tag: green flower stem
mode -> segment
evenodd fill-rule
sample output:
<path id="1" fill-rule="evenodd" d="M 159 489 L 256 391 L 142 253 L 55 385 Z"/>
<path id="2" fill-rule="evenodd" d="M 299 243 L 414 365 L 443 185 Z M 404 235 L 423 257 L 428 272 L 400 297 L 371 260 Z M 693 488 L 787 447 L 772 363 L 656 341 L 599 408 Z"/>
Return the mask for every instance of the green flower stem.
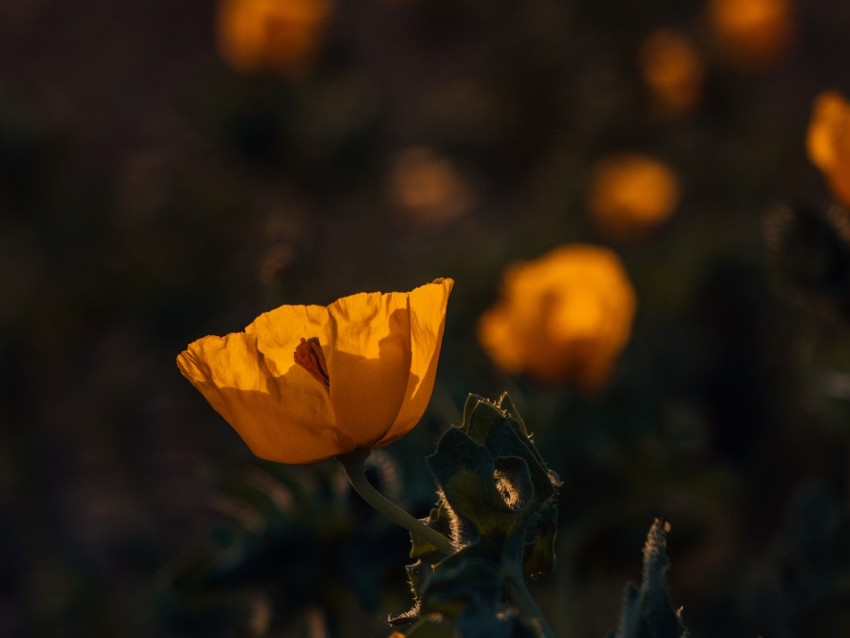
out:
<path id="1" fill-rule="evenodd" d="M 369 504 L 388 519 L 406 529 L 412 534 L 426 541 L 448 556 L 454 554 L 457 550 L 449 539 L 437 531 L 431 528 L 401 509 L 375 489 L 369 482 L 365 475 L 365 461 L 369 453 L 365 451 L 335 457 L 342 465 L 346 475 L 355 491 Z"/>
<path id="2" fill-rule="evenodd" d="M 509 597 L 517 607 L 524 618 L 532 623 L 539 631 L 542 638 L 556 638 L 556 634 L 543 615 L 527 588 L 522 577 L 511 573 L 504 574 Z"/>

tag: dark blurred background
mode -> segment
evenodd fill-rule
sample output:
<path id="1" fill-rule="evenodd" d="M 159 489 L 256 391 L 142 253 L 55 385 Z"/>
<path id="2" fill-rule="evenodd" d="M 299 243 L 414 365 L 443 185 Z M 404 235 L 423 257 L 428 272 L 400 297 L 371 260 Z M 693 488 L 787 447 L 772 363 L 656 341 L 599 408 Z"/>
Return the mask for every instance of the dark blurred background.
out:
<path id="1" fill-rule="evenodd" d="M 644 534 L 656 514 L 670 520 L 671 596 L 697 637 L 850 635 L 850 524 L 847 453 L 850 442 L 850 336 L 847 329 L 848 248 L 834 219 L 822 215 L 832 196 L 804 150 L 812 99 L 826 88 L 850 93 L 850 3 L 814 0 L 788 5 L 792 36 L 773 54 L 752 61 L 724 44 L 703 1 L 567 0 L 334 0 L 312 57 L 292 68 L 251 71 L 225 64 L 216 43 L 216 4 L 210 0 L 79 1 L 5 0 L 0 7 L 0 636 L 386 636 L 382 618 L 407 606 L 405 534 L 380 522 L 344 489 L 333 465 L 286 469 L 260 463 L 176 369 L 175 356 L 196 337 L 240 330 L 258 314 L 282 303 L 324 303 L 361 290 L 407 290 L 441 275 L 455 279 L 435 397 L 421 427 L 378 459 L 375 479 L 420 517 L 434 495 L 422 457 L 458 415 L 467 391 L 492 396 L 509 389 L 562 481 L 558 571 L 532 587 L 559 635 L 591 638 L 616 627 L 622 585 L 638 578 Z M 498 373 L 476 341 L 476 318 L 496 300 L 504 267 L 571 241 L 608 245 L 620 255 L 636 289 L 638 312 L 628 346 L 607 388 L 588 395 L 567 387 L 546 388 Z M 584 196 L 593 163 L 613 152 L 642 152 L 663 160 L 677 176 L 681 197 L 671 220 L 639 238 L 608 237 L 590 223 Z M 698 97 L 673 113 L 660 108 L 641 72 L 641 44 L 657 28 L 672 29 L 689 39 L 701 63 Z"/>

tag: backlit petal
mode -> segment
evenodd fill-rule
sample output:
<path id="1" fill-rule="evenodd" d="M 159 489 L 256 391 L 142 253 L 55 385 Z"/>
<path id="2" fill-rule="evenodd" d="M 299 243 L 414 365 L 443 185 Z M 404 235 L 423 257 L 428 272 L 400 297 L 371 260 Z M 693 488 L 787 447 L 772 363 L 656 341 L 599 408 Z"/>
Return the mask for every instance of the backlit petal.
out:
<path id="1" fill-rule="evenodd" d="M 217 19 L 217 43 L 222 58 L 235 70 L 245 72 L 276 71 L 287 76 L 297 76 L 308 68 L 321 46 L 328 21 L 331 16 L 333 7 L 329 0 L 220 0 Z"/>
<path id="2" fill-rule="evenodd" d="M 387 445 L 403 436 L 418 423 L 426 409 L 433 389 L 441 347 L 445 324 L 447 302 L 454 283 L 452 279 L 438 279 L 431 283 L 420 287 L 409 293 L 410 324 L 410 371 L 402 406 L 391 427 L 378 442 L 378 446 Z"/>
<path id="3" fill-rule="evenodd" d="M 177 359 L 181 371 L 203 395 L 217 412 L 234 428 L 258 457 L 290 464 L 314 462 L 353 448 L 351 441 L 334 427 L 333 416 L 326 390 L 305 370 L 293 363 L 294 348 L 284 355 L 290 331 L 319 331 L 322 327 L 320 314 L 313 307 L 285 306 L 260 317 L 242 333 L 235 333 L 222 337 L 208 336 L 191 344 Z"/>
<path id="4" fill-rule="evenodd" d="M 390 429 L 402 405 L 408 380 L 411 359 L 410 340 L 410 317 L 407 293 L 361 293 L 338 300 L 328 307 L 331 332 L 331 347 L 325 351 L 330 377 L 330 396 L 338 427 L 354 439 L 358 447 L 370 447 Z"/>
<path id="5" fill-rule="evenodd" d="M 266 358 L 275 375 L 283 375 L 294 366 L 294 353 L 302 337 L 306 339 L 317 337 L 323 348 L 328 347 L 330 338 L 330 328 L 327 308 L 314 305 L 285 305 L 262 314 L 246 327 L 245 333 L 256 335 L 259 350 Z"/>
<path id="6" fill-rule="evenodd" d="M 444 327 L 446 303 L 453 281 L 439 280 L 408 293 L 363 293 L 343 298 L 328 306 L 283 306 L 259 317 L 242 332 L 223 337 L 207 337 L 191 344 L 178 358 L 179 369 L 234 428 L 258 457 L 285 463 L 310 463 L 365 448 L 385 445 L 406 433 L 421 418 L 431 394 Z"/>

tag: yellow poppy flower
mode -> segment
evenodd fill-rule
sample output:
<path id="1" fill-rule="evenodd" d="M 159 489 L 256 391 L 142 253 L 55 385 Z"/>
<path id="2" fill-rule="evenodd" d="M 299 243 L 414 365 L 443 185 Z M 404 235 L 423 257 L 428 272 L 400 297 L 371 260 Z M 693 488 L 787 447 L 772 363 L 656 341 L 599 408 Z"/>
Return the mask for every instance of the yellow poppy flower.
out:
<path id="1" fill-rule="evenodd" d="M 478 326 L 479 339 L 486 352 L 499 367 L 511 374 L 525 373 L 542 383 L 568 383 L 582 390 L 598 389 L 608 380 L 617 357 L 628 342 L 636 304 L 634 291 L 619 258 L 611 251 L 602 247 L 578 244 L 560 247 L 536 260 L 511 266 L 504 277 L 501 301 L 480 318 Z"/>
<path id="2" fill-rule="evenodd" d="M 807 152 L 810 160 L 824 175 L 835 198 L 846 206 L 850 206 L 850 103 L 835 91 L 824 91 L 815 98 L 806 140 Z"/>
<path id="3" fill-rule="evenodd" d="M 757 71 L 769 68 L 779 61 L 791 46 L 795 31 L 791 0 L 711 0 L 709 8 L 709 19 L 716 38 L 721 48 L 728 57 L 746 69 Z"/>
<path id="4" fill-rule="evenodd" d="M 307 69 L 320 48 L 332 8 L 331 0 L 221 0 L 217 16 L 217 40 L 221 57 L 234 69 L 244 72 L 274 71 L 288 76 L 299 75 Z"/>
<path id="5" fill-rule="evenodd" d="M 702 61 L 694 45 L 685 35 L 669 29 L 659 28 L 650 33 L 642 45 L 640 55 L 642 76 L 656 108 L 662 115 L 675 116 L 689 112 L 699 100 L 704 74 Z"/>
<path id="6" fill-rule="evenodd" d="M 650 230 L 667 220 L 675 211 L 680 195 L 677 178 L 668 165 L 651 157 L 639 154 L 621 154 L 605 158 L 594 167 L 590 181 L 587 198 L 587 205 L 595 223 L 600 230 L 612 236 L 629 236 L 638 235 Z"/>
<path id="7" fill-rule="evenodd" d="M 475 203 L 472 189 L 451 159 L 425 147 L 409 147 L 401 152 L 396 158 L 389 176 L 389 196 L 400 212 L 412 220 L 425 224 L 437 225 L 449 222 L 466 214 Z"/>
<path id="8" fill-rule="evenodd" d="M 179 369 L 260 458 L 288 464 L 310 463 L 358 450 L 385 446 L 404 436 L 417 423 L 426 409 L 433 387 L 444 328 L 447 301 L 454 281 L 440 278 L 408 293 L 362 293 L 340 299 L 328 306 L 285 305 L 261 315 L 242 332 L 205 337 L 190 344 L 177 358 Z"/>

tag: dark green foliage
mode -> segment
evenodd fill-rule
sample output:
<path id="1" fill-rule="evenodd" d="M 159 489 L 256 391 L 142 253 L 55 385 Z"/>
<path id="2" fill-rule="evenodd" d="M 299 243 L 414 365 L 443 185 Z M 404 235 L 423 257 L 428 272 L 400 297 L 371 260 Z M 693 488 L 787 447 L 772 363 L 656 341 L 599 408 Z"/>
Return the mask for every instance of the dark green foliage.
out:
<path id="1" fill-rule="evenodd" d="M 838 204 L 833 204 L 827 207 L 806 204 L 802 205 L 783 205 L 772 212 L 767 219 L 767 243 L 772 252 L 775 268 L 786 285 L 795 293 L 813 305 L 839 313 L 846 319 L 850 317 L 850 212 Z"/>
<path id="2" fill-rule="evenodd" d="M 458 551 L 450 557 L 442 556 L 432 547 L 414 538 L 411 556 L 421 560 L 407 569 L 415 599 L 414 610 L 392 622 L 414 623 L 407 636 L 441 636 L 448 624 L 462 637 L 504 637 L 535 636 L 539 630 L 510 599 L 508 592 L 513 587 L 523 587 L 523 577 L 553 572 L 555 563 L 554 543 L 557 518 L 555 504 L 559 480 L 545 465 L 515 407 L 505 393 L 496 403 L 472 394 L 467 401 L 460 426 L 450 428 L 440 439 L 436 452 L 426 459 L 440 489 L 440 501 L 423 523 L 450 535 Z"/>
<path id="3" fill-rule="evenodd" d="M 783 525 L 768 548 L 759 558 L 762 569 L 758 577 L 748 584 L 748 620 L 754 631 L 780 638 L 814 635 L 845 635 L 850 626 L 850 540 L 850 515 L 836 493 L 821 484 L 806 484 L 797 491 L 788 507 Z M 831 634 L 831 628 L 842 628 L 837 634 Z"/>
<path id="4" fill-rule="evenodd" d="M 354 602 L 374 615 L 382 593 L 396 577 L 396 570 L 404 556 L 405 535 L 365 505 L 329 467 L 321 466 L 312 471 L 270 464 L 253 468 L 223 488 L 214 499 L 215 508 L 232 520 L 221 520 L 204 546 L 181 562 L 168 568 L 164 578 L 161 600 L 165 624 L 179 630 L 190 627 L 204 637 L 256 635 L 258 622 L 265 631 L 305 624 L 305 611 L 321 609 L 322 621 L 331 637 L 337 635 Z"/>
<path id="5" fill-rule="evenodd" d="M 657 518 L 651 526 L 644 549 L 642 581 L 639 588 L 630 582 L 625 588 L 619 626 L 616 634 L 609 634 L 608 638 L 687 638 L 689 634 L 682 621 L 680 612 L 672 608 L 667 592 L 666 573 L 669 567 L 669 563 L 666 552 L 666 534 L 669 530 L 669 525 Z"/>

